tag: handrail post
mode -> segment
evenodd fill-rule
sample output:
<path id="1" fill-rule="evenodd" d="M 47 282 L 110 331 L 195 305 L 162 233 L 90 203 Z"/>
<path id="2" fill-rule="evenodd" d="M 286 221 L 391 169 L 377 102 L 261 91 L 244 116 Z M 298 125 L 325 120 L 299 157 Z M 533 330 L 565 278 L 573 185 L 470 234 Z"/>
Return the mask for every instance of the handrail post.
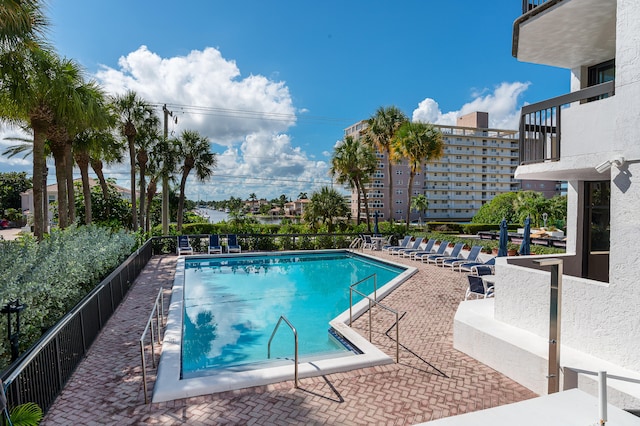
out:
<path id="1" fill-rule="evenodd" d="M 143 384 L 143 390 L 145 402 L 146 405 L 148 402 L 147 390 L 146 369 L 146 363 L 144 353 L 144 344 L 141 338 L 140 343 L 140 349 L 142 366 Z"/>
<path id="2" fill-rule="evenodd" d="M 294 335 L 294 386 L 296 389 L 299 388 L 298 383 L 298 336 L 297 331 L 285 316 L 281 315 L 276 325 L 268 342 L 268 358 L 270 358 L 270 347 L 272 340 L 282 321 L 284 320 L 286 324 L 290 327 Z"/>

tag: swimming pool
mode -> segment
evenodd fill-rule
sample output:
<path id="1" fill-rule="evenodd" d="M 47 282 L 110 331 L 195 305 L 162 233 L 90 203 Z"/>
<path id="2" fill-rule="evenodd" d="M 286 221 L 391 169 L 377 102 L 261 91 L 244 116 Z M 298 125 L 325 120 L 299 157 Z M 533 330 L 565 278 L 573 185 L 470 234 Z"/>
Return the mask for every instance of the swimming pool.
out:
<path id="1" fill-rule="evenodd" d="M 157 402 L 286 380 L 293 378 L 293 339 L 291 331 L 284 324 L 274 337 L 271 356 L 280 362 L 267 362 L 266 345 L 279 315 L 285 315 L 298 330 L 300 350 L 299 377 L 322 374 L 394 362 L 348 326 L 349 285 L 376 272 L 378 280 L 378 298 L 382 297 L 415 272 L 415 268 L 393 264 L 343 250 L 328 251 L 248 254 L 229 256 L 194 256 L 179 258 L 168 321 L 153 399 Z M 354 315 L 358 316 L 368 308 L 368 302 L 362 301 L 354 305 Z M 366 293 L 372 292 L 373 284 L 371 279 L 358 288 Z M 276 288 L 266 282 L 271 276 L 280 284 Z M 329 331 L 330 327 L 339 337 L 337 341 Z"/>

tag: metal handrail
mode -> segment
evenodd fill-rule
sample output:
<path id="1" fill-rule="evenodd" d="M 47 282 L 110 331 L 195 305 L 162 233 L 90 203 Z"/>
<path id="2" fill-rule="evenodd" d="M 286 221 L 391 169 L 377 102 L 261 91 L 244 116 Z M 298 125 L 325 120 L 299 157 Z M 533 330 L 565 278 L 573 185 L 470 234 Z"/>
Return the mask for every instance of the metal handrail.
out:
<path id="1" fill-rule="evenodd" d="M 272 341 L 283 319 L 293 332 L 294 336 L 294 387 L 298 389 L 298 336 L 297 332 L 295 328 L 284 315 L 281 315 L 276 325 L 268 342 L 268 358 L 270 358 L 270 346 Z"/>
<path id="2" fill-rule="evenodd" d="M 374 283 L 374 299 L 378 300 L 377 299 L 377 275 L 374 273 L 362 279 L 355 283 L 350 285 L 350 301 L 349 316 L 350 320 L 349 325 L 350 327 L 352 323 L 351 321 L 352 315 L 352 308 L 353 304 L 352 295 L 351 289 L 364 282 L 369 280 L 369 279 L 373 277 Z"/>
<path id="3" fill-rule="evenodd" d="M 161 321 L 164 326 L 164 299 L 163 288 L 160 288 L 148 320 L 139 341 L 140 347 L 142 369 L 143 381 L 143 391 L 146 405 L 148 403 L 147 390 L 146 370 L 145 347 L 144 341 L 148 331 L 150 331 L 151 339 L 151 352 L 153 367 L 156 368 L 155 353 L 155 347 L 154 342 L 157 337 L 157 343 L 161 345 L 161 339 L 160 335 Z M 154 330 L 153 323 L 154 315 L 155 313 L 156 333 L 154 336 Z"/>
<path id="4" fill-rule="evenodd" d="M 372 303 L 377 305 L 388 311 L 393 313 L 396 317 L 395 325 L 396 329 L 396 363 L 399 363 L 399 345 L 400 347 L 399 338 L 399 313 L 393 309 L 388 307 L 367 295 L 353 288 L 353 286 L 350 286 L 350 312 L 349 325 L 351 326 L 352 321 L 351 312 L 352 296 L 352 292 L 355 292 L 360 295 L 364 297 L 368 300 L 369 304 L 369 341 L 372 342 Z"/>

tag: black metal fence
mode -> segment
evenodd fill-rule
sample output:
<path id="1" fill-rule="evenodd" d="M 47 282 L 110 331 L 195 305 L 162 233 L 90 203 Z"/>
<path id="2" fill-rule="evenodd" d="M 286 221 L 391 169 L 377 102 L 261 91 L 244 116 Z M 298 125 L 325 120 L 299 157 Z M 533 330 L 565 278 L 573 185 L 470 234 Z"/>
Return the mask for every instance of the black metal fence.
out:
<path id="1" fill-rule="evenodd" d="M 152 256 L 152 243 L 150 239 L 107 277 L 71 311 L 39 339 L 34 346 L 15 361 L 1 376 L 6 388 L 8 408 L 28 402 L 35 402 L 46 412 L 53 403 L 101 330 L 125 296 L 131 285 Z"/>

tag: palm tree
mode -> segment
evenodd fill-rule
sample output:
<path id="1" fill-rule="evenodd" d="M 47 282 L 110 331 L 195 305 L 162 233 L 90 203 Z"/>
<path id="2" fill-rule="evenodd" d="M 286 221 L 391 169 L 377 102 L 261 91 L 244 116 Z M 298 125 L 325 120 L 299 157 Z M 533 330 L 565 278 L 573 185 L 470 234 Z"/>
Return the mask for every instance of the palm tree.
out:
<path id="1" fill-rule="evenodd" d="M 65 67 L 65 63 L 52 53 L 41 49 L 33 49 L 12 64 L 12 72 L 0 75 L 0 117 L 12 123 L 26 123 L 33 132 L 34 235 L 41 240 L 45 231 L 45 207 L 46 198 L 44 194 L 46 186 L 45 140 L 52 124 L 63 122 L 65 116 L 74 115 L 74 104 L 69 101 L 69 70 Z M 4 59 L 0 59 L 0 63 L 7 63 Z"/>
<path id="2" fill-rule="evenodd" d="M 133 230 L 137 232 L 138 226 L 137 208 L 136 199 L 136 149 L 135 145 L 137 133 L 139 128 L 144 125 L 144 122 L 153 116 L 153 110 L 151 106 L 137 95 L 134 91 L 128 91 L 123 95 L 115 96 L 112 100 L 112 104 L 120 125 L 121 134 L 127 139 L 129 149 L 131 188 L 131 209 Z"/>
<path id="3" fill-rule="evenodd" d="M 393 105 L 388 107 L 379 107 L 375 114 L 368 119 L 368 126 L 363 135 L 365 142 L 375 148 L 380 152 L 386 154 L 387 158 L 387 167 L 388 195 L 389 211 L 392 212 L 393 202 L 393 192 L 392 159 L 394 146 L 392 142 L 397 131 L 403 123 L 408 121 L 407 116 L 398 108 Z"/>
<path id="4" fill-rule="evenodd" d="M 139 130 L 136 139 L 137 151 L 136 155 L 140 176 L 139 182 L 140 186 L 140 208 L 139 215 L 140 225 L 143 231 L 147 231 L 145 217 L 146 211 L 145 207 L 146 199 L 146 170 L 149 159 L 149 152 L 158 141 L 162 139 L 160 135 L 159 127 L 159 120 L 156 115 L 151 115 L 143 124 Z"/>
<path id="5" fill-rule="evenodd" d="M 308 196 L 306 192 L 300 192 L 298 196 L 298 199 L 302 200 L 303 199 L 308 199 Z"/>
<path id="6" fill-rule="evenodd" d="M 357 192 L 357 222 L 359 225 L 361 214 L 360 210 L 361 202 L 361 198 L 364 197 L 364 201 L 367 225 L 369 232 L 371 232 L 371 228 L 367 194 L 364 186 L 367 182 L 371 174 L 375 172 L 377 161 L 373 148 L 348 135 L 336 148 L 331 160 L 331 167 L 330 172 L 333 176 L 337 176 L 337 182 L 341 184 L 347 183 Z"/>
<path id="7" fill-rule="evenodd" d="M 102 162 L 101 158 L 109 158 L 111 163 L 114 155 L 116 160 L 122 158 L 119 154 L 122 148 L 117 141 L 110 129 L 104 129 L 100 130 L 92 129 L 86 129 L 76 135 L 73 140 L 73 156 L 80 171 L 81 176 L 85 215 L 85 224 L 92 224 L 91 189 L 89 179 L 89 167 L 91 166 L 99 180 L 104 199 L 108 200 L 109 194 L 107 183 L 102 172 Z M 107 154 L 111 149 L 112 153 Z M 107 210 L 110 205 L 107 203 Z"/>
<path id="8" fill-rule="evenodd" d="M 431 124 L 418 122 L 412 122 L 406 121 L 398 130 L 394 138 L 393 143 L 394 160 L 399 161 L 404 158 L 409 161 L 410 175 L 408 184 L 406 224 L 408 230 L 410 219 L 410 207 L 413 181 L 415 176 L 420 170 L 422 162 L 442 157 L 443 151 L 443 141 L 441 132 Z"/>
<path id="9" fill-rule="evenodd" d="M 428 208 L 429 203 L 427 197 L 423 194 L 421 194 L 416 196 L 412 197 L 411 202 L 411 208 L 420 212 L 419 220 L 420 226 L 422 223 L 422 217 Z"/>
<path id="10" fill-rule="evenodd" d="M 31 48 L 42 43 L 41 36 L 48 25 L 48 21 L 43 11 L 43 2 L 36 0 L 4 0 L 0 9 L 0 50 L 5 51 L 20 49 L 23 47 Z"/>
<path id="11" fill-rule="evenodd" d="M 165 194 L 167 194 L 167 205 L 161 210 L 168 215 L 166 217 L 167 230 L 163 230 L 163 234 L 168 234 L 169 208 L 168 204 L 169 182 L 173 179 L 173 175 L 177 169 L 179 140 L 173 139 L 168 139 L 163 137 L 156 142 L 149 153 L 149 166 L 151 174 L 151 179 L 149 183 L 148 192 L 155 192 L 154 186 L 157 186 L 157 181 L 161 179 L 163 188 L 162 193 L 163 205 L 165 201 Z M 147 196 L 147 223 L 149 220 L 149 213 L 150 201 L 153 197 Z M 165 219 L 163 216 L 163 229 L 165 224 Z"/>
<path id="12" fill-rule="evenodd" d="M 253 212 L 255 207 L 255 203 L 257 200 L 257 196 L 255 193 L 251 193 L 249 196 L 249 200 L 251 201 L 251 208 L 253 214 Z"/>
<path id="13" fill-rule="evenodd" d="M 177 217 L 177 228 L 180 233 L 182 229 L 184 204 L 185 198 L 185 189 L 187 178 L 191 171 L 195 169 L 196 173 L 196 178 L 200 181 L 204 181 L 213 175 L 213 170 L 218 162 L 215 153 L 211 152 L 208 138 L 200 135 L 197 131 L 186 130 L 180 135 L 179 156 L 185 159 L 180 169 L 181 174 L 180 189 Z"/>
<path id="14" fill-rule="evenodd" d="M 320 191 L 313 193 L 309 205 L 304 212 L 304 216 L 305 220 L 312 223 L 318 220 L 327 225 L 328 232 L 332 232 L 334 219 L 345 216 L 349 212 L 343 196 L 339 192 L 332 188 L 326 187 L 322 187 Z"/>

